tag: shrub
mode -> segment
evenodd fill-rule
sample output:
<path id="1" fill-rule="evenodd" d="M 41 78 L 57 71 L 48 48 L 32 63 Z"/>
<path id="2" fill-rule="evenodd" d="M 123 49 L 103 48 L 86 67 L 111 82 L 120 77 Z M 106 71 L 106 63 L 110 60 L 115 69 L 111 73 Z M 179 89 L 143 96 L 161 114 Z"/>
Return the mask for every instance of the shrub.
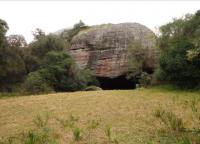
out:
<path id="1" fill-rule="evenodd" d="M 41 115 L 37 115 L 37 117 L 33 120 L 35 121 L 33 121 L 35 125 L 39 128 L 46 127 L 48 123 L 49 119 L 49 115 L 48 114 L 43 117 Z"/>
<path id="2" fill-rule="evenodd" d="M 56 140 L 50 135 L 50 129 L 48 128 L 41 128 L 43 129 L 39 129 L 34 131 L 30 131 L 26 134 L 24 134 L 24 136 L 22 140 L 22 143 L 27 144 L 57 144 Z"/>
<path id="3" fill-rule="evenodd" d="M 25 91 L 25 93 L 37 94 L 42 93 L 52 92 L 53 90 L 51 86 L 47 82 L 44 78 L 41 73 L 41 71 L 35 71 L 37 72 L 33 72 L 29 73 L 23 85 L 22 86 L 22 87 Z"/>
<path id="4" fill-rule="evenodd" d="M 96 143 L 94 141 L 93 143 L 92 135 L 94 131 L 100 124 L 100 120 L 91 120 L 93 121 L 89 121 L 89 124 L 87 128 L 88 130 L 88 134 L 87 138 L 88 140 L 88 144 Z"/>
<path id="5" fill-rule="evenodd" d="M 105 133 L 109 141 L 110 143 L 112 139 L 112 130 L 110 126 L 106 126 Z"/>
<path id="6" fill-rule="evenodd" d="M 20 133 L 14 137 L 10 137 L 6 139 L 3 139 L 3 141 L 0 141 L 1 144 L 58 144 L 57 138 L 54 131 L 49 127 L 48 126 L 48 122 L 47 117 L 43 118 L 42 116 L 38 116 L 35 123 L 37 128 L 31 129 L 22 133 Z"/>
<path id="7" fill-rule="evenodd" d="M 74 138 L 75 141 L 79 141 L 81 137 L 81 129 L 79 128 L 75 128 L 73 132 Z"/>
<path id="8" fill-rule="evenodd" d="M 70 119 L 65 120 L 61 119 L 56 119 L 59 121 L 63 128 L 72 128 L 73 129 L 74 128 L 76 123 L 78 122 L 79 118 L 71 114 L 69 118 Z"/>
<path id="9" fill-rule="evenodd" d="M 99 87 L 95 86 L 89 86 L 84 89 L 86 91 L 94 91 L 103 90 Z"/>
<path id="10" fill-rule="evenodd" d="M 94 84 L 98 84 L 98 82 L 94 76 L 93 76 L 89 70 L 79 70 L 74 61 L 66 52 L 60 51 L 62 52 L 51 51 L 46 54 L 42 62 L 41 63 L 41 68 L 35 72 L 30 73 L 27 78 L 24 85 L 25 86 L 25 90 L 30 92 L 31 93 L 36 93 L 53 91 L 73 91 L 86 89 L 87 85 Z"/>
<path id="11" fill-rule="evenodd" d="M 139 82 L 141 86 L 146 87 L 150 85 L 151 85 L 152 77 L 151 75 L 145 72 L 142 72 L 140 77 Z"/>
<path id="12" fill-rule="evenodd" d="M 155 112 L 155 116 L 161 120 L 169 130 L 178 131 L 178 132 L 184 130 L 183 122 L 181 118 L 179 118 L 172 112 L 170 112 L 162 110 L 158 110 Z"/>
<path id="13" fill-rule="evenodd" d="M 91 73 L 89 70 L 79 70 L 74 61 L 66 52 L 56 52 L 54 51 L 47 53 L 42 63 L 42 68 L 47 70 L 47 75 L 45 75 L 45 77 L 50 83 L 53 87 L 55 91 L 72 91 L 81 90 L 85 88 L 89 84 L 95 84 L 97 83 L 95 78 Z"/>
<path id="14" fill-rule="evenodd" d="M 199 118 L 196 122 L 195 128 L 192 128 L 192 129 L 184 127 L 184 125 L 181 118 L 178 118 L 173 112 L 164 110 L 160 108 L 155 111 L 154 116 L 160 119 L 165 126 L 166 130 L 164 129 L 158 131 L 158 136 L 155 140 L 160 142 L 158 143 L 165 144 L 171 143 L 178 144 L 199 144 L 200 140 L 200 136 L 198 124 L 200 119 Z M 196 116 L 196 111 L 197 110 L 193 111 L 193 105 L 191 108 L 195 115 L 193 116 Z M 153 139 L 147 142 L 150 143 L 154 143 Z M 192 106 L 194 103 L 195 102 L 192 102 Z"/>

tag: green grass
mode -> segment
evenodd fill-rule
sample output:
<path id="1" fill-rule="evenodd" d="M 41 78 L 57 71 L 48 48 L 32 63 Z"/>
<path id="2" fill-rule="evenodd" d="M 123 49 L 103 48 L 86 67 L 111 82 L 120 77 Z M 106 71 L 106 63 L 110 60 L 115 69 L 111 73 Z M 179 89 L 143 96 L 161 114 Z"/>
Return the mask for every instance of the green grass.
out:
<path id="1" fill-rule="evenodd" d="M 0 99 L 5 98 L 11 97 L 20 96 L 20 93 L 13 93 L 15 92 L 11 93 L 2 92 L 1 94 L 0 92 Z"/>
<path id="2" fill-rule="evenodd" d="M 0 141 L 11 137 L 20 135 L 22 133 L 26 133 L 31 130 L 35 130 L 38 125 L 44 126 L 48 121 L 48 128 L 54 131 L 53 135 L 57 140 L 61 144 L 81 143 L 93 143 L 104 144 L 108 143 L 135 144 L 145 143 L 150 139 L 156 139 L 157 133 L 165 127 L 155 116 L 155 111 L 160 108 L 164 109 L 174 114 L 183 121 L 184 127 L 191 128 L 196 127 L 196 121 L 193 115 L 194 111 L 200 108 L 200 103 L 196 101 L 195 107 L 191 108 L 194 104 L 192 101 L 200 99 L 200 91 L 186 91 L 173 89 L 168 86 L 161 86 L 146 89 L 142 88 L 131 90 L 117 90 L 95 91 L 74 92 L 68 93 L 60 93 L 41 95 L 23 96 L 0 99 Z M 82 137 L 77 141 L 73 140 L 75 135 Z M 45 116 L 42 120 L 38 115 Z M 75 131 L 76 127 L 82 131 L 77 130 Z"/>

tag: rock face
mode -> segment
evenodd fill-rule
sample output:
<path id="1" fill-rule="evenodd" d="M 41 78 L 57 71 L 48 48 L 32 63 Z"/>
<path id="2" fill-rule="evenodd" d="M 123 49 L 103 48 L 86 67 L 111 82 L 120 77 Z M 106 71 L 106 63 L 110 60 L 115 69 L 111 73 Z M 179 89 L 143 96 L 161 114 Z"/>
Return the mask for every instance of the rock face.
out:
<path id="1" fill-rule="evenodd" d="M 136 40 L 140 40 L 143 47 L 145 47 L 145 51 L 149 51 L 149 54 L 145 58 L 144 67 L 147 69 L 154 69 L 156 65 L 155 62 L 156 57 L 155 50 L 155 36 L 153 32 L 146 27 L 140 24 L 136 23 L 122 23 L 120 24 L 109 24 L 94 26 L 80 32 L 72 39 L 72 45 L 69 51 L 71 55 L 75 60 L 80 68 L 89 68 L 94 72 L 96 76 L 101 77 L 107 77 L 112 78 L 117 77 L 126 73 L 128 69 L 128 50 L 132 41 Z"/>

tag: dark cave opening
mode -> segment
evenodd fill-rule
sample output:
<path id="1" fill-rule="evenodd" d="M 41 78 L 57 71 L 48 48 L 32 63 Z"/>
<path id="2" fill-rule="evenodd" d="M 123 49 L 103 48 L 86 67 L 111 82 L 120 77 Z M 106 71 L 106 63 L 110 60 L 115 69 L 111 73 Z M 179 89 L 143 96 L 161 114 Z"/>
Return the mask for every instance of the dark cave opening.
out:
<path id="1" fill-rule="evenodd" d="M 127 80 L 125 76 L 118 76 L 120 77 L 113 78 L 103 77 L 99 77 L 97 78 L 100 84 L 100 87 L 104 90 L 120 89 L 135 89 L 136 85 L 136 82 L 129 80 Z"/>

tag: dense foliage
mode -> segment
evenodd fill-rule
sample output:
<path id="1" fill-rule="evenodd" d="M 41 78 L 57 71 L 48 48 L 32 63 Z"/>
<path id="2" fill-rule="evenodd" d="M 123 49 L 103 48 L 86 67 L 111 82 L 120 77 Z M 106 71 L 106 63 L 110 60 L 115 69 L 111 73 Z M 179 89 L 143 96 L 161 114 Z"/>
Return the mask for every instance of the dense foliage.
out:
<path id="1" fill-rule="evenodd" d="M 74 36 L 76 36 L 80 31 L 89 28 L 81 21 L 74 25 L 72 29 L 65 30 L 59 35 L 52 34 L 46 35 L 42 30 L 38 29 L 33 33 L 35 39 L 29 44 L 27 44 L 23 36 L 19 35 L 15 35 L 5 36 L 9 28 L 6 22 L 0 19 L 0 91 L 7 92 L 11 92 L 23 89 L 25 91 L 29 93 L 37 93 L 55 91 L 69 91 L 84 90 L 87 86 L 94 85 L 98 85 L 98 82 L 89 70 L 80 70 L 76 65 L 73 59 L 69 55 L 67 50 Z M 160 27 L 160 33 L 158 39 L 158 46 L 160 50 L 159 68 L 157 71 L 157 77 L 162 81 L 171 83 L 183 88 L 193 88 L 200 87 L 200 11 L 198 11 L 193 15 L 189 14 L 179 19 L 175 19 L 171 22 Z M 150 85 L 152 77 L 147 73 L 152 73 L 144 68 L 146 58 L 151 55 L 147 49 L 143 46 L 140 40 L 136 40 L 130 45 L 129 52 L 130 56 L 129 57 L 127 78 L 138 82 L 145 86 Z"/>
<path id="2" fill-rule="evenodd" d="M 156 46 L 157 45 L 155 45 L 150 48 L 144 45 L 141 38 L 140 39 L 136 39 L 129 45 L 128 54 L 128 71 L 126 74 L 126 78 L 135 82 L 135 83 L 139 83 L 141 86 L 146 87 L 152 84 L 152 79 L 155 67 L 157 67 L 158 63 L 157 61 L 158 57 L 158 50 Z M 147 63 L 151 63 L 151 68 L 149 67 Z M 150 35 L 154 38 L 156 36 L 154 35 Z"/>
<path id="3" fill-rule="evenodd" d="M 79 23 L 76 23 L 73 27 L 72 29 L 68 29 L 64 30 L 61 34 L 61 37 L 65 39 L 65 41 L 69 43 L 70 41 L 71 43 L 72 38 L 80 32 L 80 31 L 88 28 L 87 24 L 86 26 L 80 19 Z"/>
<path id="4" fill-rule="evenodd" d="M 174 21 L 165 25 L 160 27 L 160 30 L 161 34 L 158 40 L 158 43 L 161 50 L 161 54 L 159 64 L 160 62 L 160 68 L 158 74 L 159 78 L 164 81 L 167 81 L 176 85 L 183 88 L 192 88 L 199 87 L 200 85 L 200 38 L 200 11 L 199 11 L 194 15 L 186 15 L 185 17 L 178 19 L 174 19 Z"/>
<path id="5" fill-rule="evenodd" d="M 21 82 L 25 73 L 25 66 L 22 55 L 22 50 L 20 46 L 21 46 L 22 41 L 18 40 L 14 41 L 14 38 L 19 38 L 16 36 L 8 37 L 8 40 L 5 35 L 8 29 L 7 23 L 4 21 L 0 19 L 0 90 L 7 91 L 12 91 L 13 88 L 14 90 L 14 83 L 15 85 L 20 82 Z"/>
<path id="6" fill-rule="evenodd" d="M 42 63 L 39 70 L 30 73 L 27 78 L 25 82 L 24 87 L 27 91 L 36 93 L 43 92 L 48 92 L 53 90 L 56 91 L 70 91 L 81 90 L 85 88 L 88 84 L 92 84 L 96 80 L 95 79 L 89 71 L 85 70 L 79 70 L 76 66 L 73 60 L 67 53 L 62 51 L 60 52 L 50 51 L 52 52 L 48 52 L 42 61 Z"/>
<path id="7" fill-rule="evenodd" d="M 67 52 L 67 48 L 70 46 L 70 41 L 65 41 L 65 39 L 61 36 L 51 34 L 47 35 L 41 30 L 37 29 L 33 33 L 34 37 L 34 41 L 29 44 L 27 44 L 23 36 L 19 35 L 11 35 L 7 37 L 5 36 L 8 29 L 7 23 L 0 19 L 0 91 L 4 91 L 11 92 L 16 91 L 18 87 L 22 92 L 31 93 L 37 93 L 55 91 L 72 91 L 85 89 L 89 85 L 94 85 L 98 84 L 97 80 L 94 77 L 89 70 L 80 70 L 76 65 L 74 61 Z M 71 35 L 77 34 L 80 29 L 85 25 L 81 22 L 74 25 L 74 29 L 70 30 Z"/>
<path id="8" fill-rule="evenodd" d="M 129 52 L 128 67 L 127 79 L 134 79 L 140 77 L 141 73 L 143 72 L 143 68 L 145 57 L 145 49 L 142 45 L 142 42 L 139 40 L 135 40 L 130 44 L 128 54 Z"/>

